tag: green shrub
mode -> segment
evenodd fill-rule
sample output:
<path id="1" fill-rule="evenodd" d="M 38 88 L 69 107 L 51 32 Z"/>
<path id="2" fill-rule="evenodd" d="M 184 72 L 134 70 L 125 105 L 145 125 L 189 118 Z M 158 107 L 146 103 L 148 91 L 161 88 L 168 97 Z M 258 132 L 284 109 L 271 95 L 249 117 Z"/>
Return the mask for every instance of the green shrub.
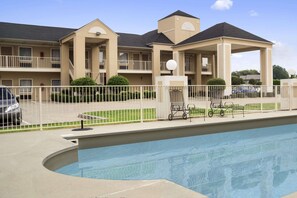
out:
<path id="1" fill-rule="evenodd" d="M 251 79 L 247 82 L 252 85 L 256 85 L 257 84 L 257 80 L 253 79 Z"/>
<path id="2" fill-rule="evenodd" d="M 80 102 L 80 97 L 78 96 L 73 96 L 62 94 L 51 94 L 51 100 L 55 102 L 71 103 L 76 103 Z"/>
<path id="3" fill-rule="evenodd" d="M 244 82 L 242 78 L 236 76 L 232 76 L 231 82 L 232 80 L 232 85 L 239 85 L 244 84 Z"/>
<path id="4" fill-rule="evenodd" d="M 263 82 L 259 81 L 255 84 L 258 85 L 262 85 L 262 83 Z"/>
<path id="5" fill-rule="evenodd" d="M 107 85 L 113 85 L 111 86 L 118 85 L 129 85 L 129 82 L 127 78 L 123 76 L 119 75 L 114 75 L 116 76 L 112 76 L 108 81 Z"/>
<path id="6" fill-rule="evenodd" d="M 253 98 L 260 97 L 260 93 L 246 93 L 246 96 L 250 98 Z"/>
<path id="7" fill-rule="evenodd" d="M 207 81 L 207 85 L 226 85 L 225 80 L 224 80 L 220 78 L 212 78 L 214 79 L 210 79 Z"/>
<path id="8" fill-rule="evenodd" d="M 211 79 L 207 81 L 207 85 L 209 85 L 209 91 L 210 95 L 208 96 L 212 97 L 215 97 L 219 95 L 223 96 L 223 91 L 226 87 L 226 85 L 225 80 L 224 80 L 220 78 L 215 78 Z"/>
<path id="9" fill-rule="evenodd" d="M 84 78 L 80 78 L 75 80 L 71 82 L 71 86 L 91 86 L 96 85 L 96 82 L 92 79 L 89 77 L 82 77 Z"/>
<path id="10" fill-rule="evenodd" d="M 280 85 L 280 80 L 276 79 L 273 79 L 273 85 Z"/>
<path id="11" fill-rule="evenodd" d="M 154 91 L 145 90 L 143 93 L 143 98 L 156 98 L 156 92 Z"/>
<path id="12" fill-rule="evenodd" d="M 140 92 L 136 92 L 138 91 L 134 92 L 129 92 L 129 99 L 140 99 Z"/>

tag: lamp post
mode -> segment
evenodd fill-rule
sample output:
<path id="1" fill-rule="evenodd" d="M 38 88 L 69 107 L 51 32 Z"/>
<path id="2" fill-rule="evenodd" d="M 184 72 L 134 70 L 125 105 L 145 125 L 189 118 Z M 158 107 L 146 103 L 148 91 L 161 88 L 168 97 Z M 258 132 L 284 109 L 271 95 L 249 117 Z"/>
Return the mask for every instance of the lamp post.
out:
<path id="1" fill-rule="evenodd" d="M 168 60 L 166 63 L 166 67 L 170 72 L 171 77 L 173 75 L 173 71 L 177 68 L 177 62 L 175 60 L 171 59 L 172 60 Z"/>

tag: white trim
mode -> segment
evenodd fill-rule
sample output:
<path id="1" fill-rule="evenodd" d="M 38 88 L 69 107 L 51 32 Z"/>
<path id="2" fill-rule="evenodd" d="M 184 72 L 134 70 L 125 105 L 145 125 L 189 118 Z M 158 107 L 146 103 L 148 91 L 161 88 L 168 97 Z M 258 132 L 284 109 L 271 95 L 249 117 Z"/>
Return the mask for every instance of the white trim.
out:
<path id="1" fill-rule="evenodd" d="M 11 46 L 7 45 L 1 45 L 0 48 L 0 55 L 2 55 L 2 51 L 2 49 L 1 51 L 2 47 L 10 47 L 11 48 L 11 52 L 12 52 L 11 56 L 13 56 L 14 52 L 13 54 L 14 50 L 13 52 L 13 46 L 9 45 Z M 3 55 L 4 56 L 9 56 L 7 55 Z"/>
<path id="2" fill-rule="evenodd" d="M 26 92 L 24 93 L 28 93 L 32 94 L 33 93 L 33 89 L 34 85 L 33 82 L 34 84 L 33 78 L 19 78 L 19 86 L 20 88 L 19 93 L 22 94 L 21 89 L 22 85 L 21 87 L 21 80 L 31 80 L 32 82 L 31 91 L 30 92 Z"/>
<path id="3" fill-rule="evenodd" d="M 31 60 L 21 60 L 20 58 L 20 62 L 30 62 L 30 64 L 33 60 L 33 47 L 23 46 L 18 46 L 18 56 L 21 57 L 22 57 L 20 54 L 20 48 L 30 48 L 31 50 Z"/>
<path id="4" fill-rule="evenodd" d="M 14 86 L 13 83 L 13 79 L 10 79 L 4 78 L 2 79 L 1 80 L 1 85 L 3 85 L 3 80 L 8 80 L 6 81 L 10 80 L 12 83 L 11 87 L 12 86 Z"/>
<path id="5" fill-rule="evenodd" d="M 57 92 L 53 91 L 53 86 L 54 86 L 52 82 L 55 80 L 59 80 L 60 81 L 60 85 L 58 86 L 61 86 L 61 79 L 51 78 L 50 80 L 51 90 L 50 88 L 50 93 L 61 93 L 59 91 Z M 60 87 L 60 89 L 61 89 L 61 88 Z"/>
<path id="6" fill-rule="evenodd" d="M 50 62 L 53 63 L 60 63 L 61 61 L 61 49 L 59 48 L 50 48 Z M 52 59 L 53 57 L 52 50 L 59 50 L 60 54 L 59 61 L 53 61 Z"/>

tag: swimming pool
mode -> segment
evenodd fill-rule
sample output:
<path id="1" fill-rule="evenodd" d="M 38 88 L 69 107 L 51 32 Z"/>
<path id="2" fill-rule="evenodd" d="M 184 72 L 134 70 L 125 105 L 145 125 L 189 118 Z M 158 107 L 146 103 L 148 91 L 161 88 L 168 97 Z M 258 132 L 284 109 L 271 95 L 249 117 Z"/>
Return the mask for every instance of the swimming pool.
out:
<path id="1" fill-rule="evenodd" d="M 201 193 L 211 198 L 248 197 L 280 197 L 291 193 L 297 191 L 297 124 L 221 133 L 147 142 L 79 150 L 78 153 L 78 162 L 66 166 L 56 170 L 56 172 L 75 176 L 100 179 L 123 180 L 138 180 L 167 179 L 185 187 Z"/>

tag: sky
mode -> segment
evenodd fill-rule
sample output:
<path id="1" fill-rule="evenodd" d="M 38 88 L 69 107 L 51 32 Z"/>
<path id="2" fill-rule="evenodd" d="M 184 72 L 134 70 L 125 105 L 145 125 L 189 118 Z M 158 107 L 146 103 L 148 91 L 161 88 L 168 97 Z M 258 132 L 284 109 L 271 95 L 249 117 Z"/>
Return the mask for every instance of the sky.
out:
<path id="1" fill-rule="evenodd" d="M 26 0 L 1 0 L 1 4 L 0 21 L 5 22 L 39 25 L 61 27 L 78 28 L 97 18 L 116 32 L 142 34 L 152 30 L 157 29 L 157 24 L 158 20 L 178 10 L 180 10 L 197 17 L 200 18 L 201 30 L 204 30 L 218 23 L 226 22 L 273 42 L 273 64 L 279 65 L 294 73 L 297 69 L 297 0 L 149 0 L 145 1 L 129 0 Z M 253 52 L 234 54 L 232 57 L 232 70 L 235 71 L 246 69 L 253 69 L 260 70 L 260 54 L 258 50 Z"/>

